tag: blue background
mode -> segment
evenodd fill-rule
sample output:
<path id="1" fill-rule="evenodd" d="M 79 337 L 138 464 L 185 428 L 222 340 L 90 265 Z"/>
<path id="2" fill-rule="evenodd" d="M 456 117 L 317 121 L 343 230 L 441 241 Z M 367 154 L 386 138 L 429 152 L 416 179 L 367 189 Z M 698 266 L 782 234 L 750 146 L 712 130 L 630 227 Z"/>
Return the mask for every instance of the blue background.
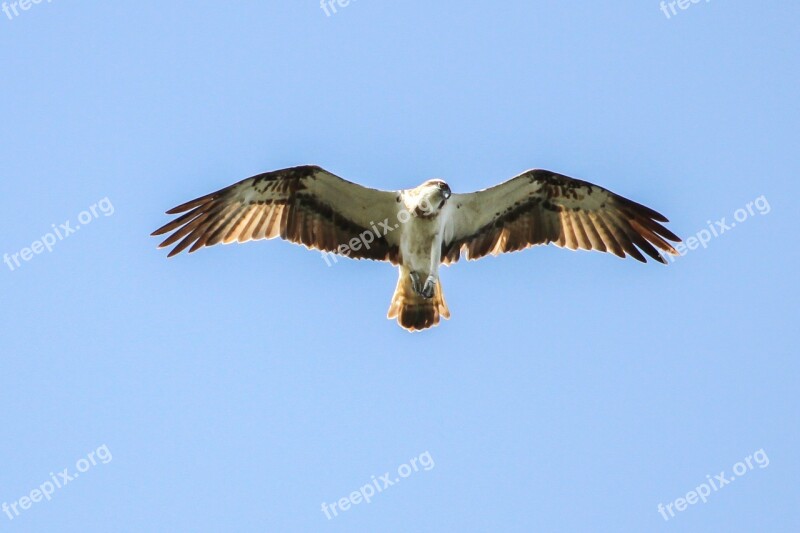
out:
<path id="1" fill-rule="evenodd" d="M 798 355 L 793 333 L 797 328 L 798 60 L 800 6 L 795 2 L 703 1 L 667 20 L 655 0 L 569 4 L 555 1 L 490 3 L 359 0 L 327 17 L 316 0 L 230 3 L 201 1 L 80 3 L 58 0 L 33 6 L 11 20 L 0 13 L 0 179 L 1 253 L 14 253 L 107 196 L 115 209 L 13 271 L 0 264 L 2 355 L 0 366 L 0 502 L 12 503 L 105 443 L 114 456 L 12 521 L 0 513 L 2 531 L 798 531 Z M 328 267 L 318 254 L 281 241 L 212 248 L 168 261 L 149 233 L 167 221 L 164 210 L 259 172 L 310 162 L 369 186 L 397 190 L 440 176 L 458 193 L 487 187 L 534 166 L 593 181 L 667 214 L 673 231 L 687 238 L 763 195 L 771 207 L 668 266 L 545 247 L 443 269 L 441 280 L 453 317 L 432 331 L 411 335 L 384 318 L 397 277 L 388 264 L 347 261 Z M 666 522 L 656 510 L 763 447 L 771 461 Z M 435 464 L 329 521 L 320 509 L 428 450 Z"/>

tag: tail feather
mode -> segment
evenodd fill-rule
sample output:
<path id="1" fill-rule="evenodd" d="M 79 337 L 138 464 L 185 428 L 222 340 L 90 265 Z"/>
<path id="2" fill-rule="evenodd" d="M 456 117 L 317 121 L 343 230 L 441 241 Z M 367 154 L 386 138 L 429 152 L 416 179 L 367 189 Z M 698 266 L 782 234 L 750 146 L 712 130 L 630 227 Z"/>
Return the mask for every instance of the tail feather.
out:
<path id="1" fill-rule="evenodd" d="M 401 266 L 399 280 L 387 315 L 388 319 L 396 318 L 399 325 L 408 331 L 418 331 L 438 325 L 441 317 L 450 319 L 450 312 L 446 304 L 440 282 L 436 284 L 433 298 L 426 299 L 415 292 L 410 278 L 409 271 Z"/>

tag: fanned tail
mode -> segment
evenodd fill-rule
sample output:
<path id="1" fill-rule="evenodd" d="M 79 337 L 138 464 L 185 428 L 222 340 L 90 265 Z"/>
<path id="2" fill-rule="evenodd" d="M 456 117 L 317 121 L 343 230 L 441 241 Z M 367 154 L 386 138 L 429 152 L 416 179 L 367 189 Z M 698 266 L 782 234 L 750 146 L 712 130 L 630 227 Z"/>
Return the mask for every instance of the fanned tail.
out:
<path id="1" fill-rule="evenodd" d="M 399 325 L 408 331 L 418 331 L 438 325 L 441 317 L 450 319 L 450 313 L 444 298 L 440 282 L 436 283 L 433 297 L 428 300 L 414 292 L 409 269 L 401 265 L 397 286 L 387 315 L 388 319 L 396 318 Z"/>

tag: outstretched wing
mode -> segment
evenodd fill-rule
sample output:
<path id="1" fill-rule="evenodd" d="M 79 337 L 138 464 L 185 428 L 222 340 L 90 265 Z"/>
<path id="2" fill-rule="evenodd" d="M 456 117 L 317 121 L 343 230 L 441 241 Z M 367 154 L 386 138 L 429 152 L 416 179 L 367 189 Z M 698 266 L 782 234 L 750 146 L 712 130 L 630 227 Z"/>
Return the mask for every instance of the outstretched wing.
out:
<path id="1" fill-rule="evenodd" d="M 172 234 L 158 246 L 163 247 L 178 243 L 168 255 L 173 256 L 190 247 L 190 253 L 206 246 L 280 237 L 322 251 L 343 253 L 349 257 L 360 259 L 386 260 L 397 263 L 399 255 L 399 244 L 391 234 L 380 235 L 374 229 L 374 224 L 396 215 L 398 202 L 396 193 L 366 188 L 338 177 L 317 166 L 299 166 L 258 175 L 171 209 L 167 214 L 186 213 L 157 230 L 152 235 Z M 360 240 L 360 246 L 347 245 L 355 238 Z M 366 232 L 372 233 L 371 237 L 359 237 Z"/>
<path id="2" fill-rule="evenodd" d="M 553 243 L 561 247 L 609 252 L 621 257 L 631 256 L 642 262 L 647 262 L 640 250 L 658 262 L 667 263 L 658 250 L 677 255 L 677 251 L 668 241 L 680 242 L 680 238 L 659 223 L 669 222 L 662 214 L 593 184 L 544 170 L 530 170 L 500 185 L 470 194 L 453 194 L 449 202 L 452 224 L 446 231 L 442 249 L 442 262 L 449 263 L 457 261 L 463 249 L 468 259 L 477 259 L 486 255 L 520 250 L 536 245 Z"/>

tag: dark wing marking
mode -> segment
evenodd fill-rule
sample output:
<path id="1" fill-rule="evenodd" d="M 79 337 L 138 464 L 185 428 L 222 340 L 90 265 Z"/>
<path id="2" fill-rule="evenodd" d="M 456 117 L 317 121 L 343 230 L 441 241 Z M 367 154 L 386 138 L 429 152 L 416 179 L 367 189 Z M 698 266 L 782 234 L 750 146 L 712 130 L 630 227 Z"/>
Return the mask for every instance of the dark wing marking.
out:
<path id="1" fill-rule="evenodd" d="M 300 166 L 257 175 L 169 210 L 167 214 L 184 214 L 153 232 L 154 236 L 172 233 L 159 247 L 165 247 L 177 243 L 168 256 L 173 256 L 188 248 L 190 253 L 206 246 L 280 237 L 313 249 L 343 254 L 356 259 L 386 260 L 395 263 L 399 262 L 399 244 L 393 235 L 377 235 L 370 225 L 396 215 L 397 209 L 396 193 L 366 188 L 338 177 L 317 166 Z M 365 232 L 371 232 L 374 240 L 365 247 L 363 238 L 357 250 L 347 244 Z"/>
<path id="2" fill-rule="evenodd" d="M 612 253 L 620 257 L 629 255 L 642 262 L 647 262 L 643 253 L 661 263 L 667 264 L 659 250 L 675 255 L 678 251 L 667 241 L 680 242 L 680 238 L 659 223 L 669 222 L 662 214 L 593 184 L 544 170 L 531 170 L 495 187 L 469 194 L 453 194 L 449 203 L 453 221 L 446 233 L 442 248 L 442 262 L 447 263 L 457 262 L 463 250 L 469 260 L 524 249 L 531 246 L 550 243 L 571 249 L 595 250 Z"/>

